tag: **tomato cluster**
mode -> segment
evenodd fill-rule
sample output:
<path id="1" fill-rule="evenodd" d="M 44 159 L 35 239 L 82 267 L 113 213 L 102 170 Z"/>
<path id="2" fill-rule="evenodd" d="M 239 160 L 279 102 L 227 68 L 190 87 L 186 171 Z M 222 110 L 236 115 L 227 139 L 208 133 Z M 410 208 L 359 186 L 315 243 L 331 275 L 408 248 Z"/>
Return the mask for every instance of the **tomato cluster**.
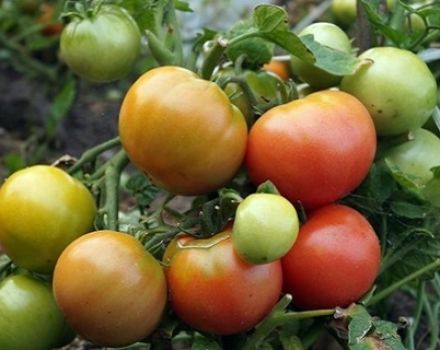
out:
<path id="1" fill-rule="evenodd" d="M 18 311 L 21 320 L 14 327 L 17 333 L 32 327 L 31 341 L 35 349 L 47 349 L 58 345 L 73 331 L 96 344 L 115 347 L 128 345 L 151 336 L 165 316 L 174 316 L 197 331 L 223 336 L 250 331 L 268 315 L 284 292 L 293 296 L 292 307 L 297 310 L 332 309 L 359 302 L 371 289 L 380 270 L 381 243 L 373 227 L 361 213 L 343 203 L 344 198 L 360 186 L 375 162 L 392 164 L 424 187 L 433 181 L 432 168 L 440 164 L 440 139 L 421 127 L 432 114 L 436 104 L 437 83 L 426 64 L 412 52 L 392 47 L 377 47 L 360 54 L 358 69 L 351 75 L 342 76 L 328 72 L 310 62 L 291 57 L 289 73 L 315 91 L 305 96 L 285 101 L 288 94 L 280 93 L 289 77 L 270 74 L 270 64 L 259 70 L 218 68 L 211 81 L 203 79 L 191 70 L 173 65 L 156 67 L 142 74 L 128 89 L 121 104 L 118 127 L 121 144 L 129 160 L 159 188 L 171 195 L 214 197 L 225 187 L 237 187 L 235 180 L 244 174 L 245 185 L 238 190 L 233 215 L 226 218 L 218 230 L 200 238 L 201 222 L 188 229 L 180 222 L 176 231 L 159 242 L 161 254 L 147 250 L 138 235 L 104 229 L 96 224 L 97 204 L 90 190 L 76 178 L 53 166 L 33 166 L 12 174 L 0 187 L 0 244 L 18 269 L 0 283 L 0 315 L 0 327 L 8 329 L 7 317 Z M 139 54 L 140 36 L 137 25 L 126 11 L 115 5 L 103 5 L 101 11 L 88 18 L 76 19 L 66 26 L 61 37 L 61 56 L 77 75 L 92 81 L 110 81 L 126 75 Z M 313 35 L 318 43 L 347 54 L 352 51 L 351 42 L 343 30 L 331 23 L 316 23 L 304 29 L 299 36 Z M 0 332 L 0 349 L 18 349 L 24 346 L 16 333 Z M 382 137 L 407 135 L 407 141 L 376 154 Z M 126 55 L 119 63 L 112 59 L 113 51 L 123 50 Z M 101 29 L 110 23 L 115 30 L 104 35 Z M 90 55 L 102 46 L 106 48 L 104 56 Z M 407 79 L 401 72 L 409 73 L 413 79 Z"/>

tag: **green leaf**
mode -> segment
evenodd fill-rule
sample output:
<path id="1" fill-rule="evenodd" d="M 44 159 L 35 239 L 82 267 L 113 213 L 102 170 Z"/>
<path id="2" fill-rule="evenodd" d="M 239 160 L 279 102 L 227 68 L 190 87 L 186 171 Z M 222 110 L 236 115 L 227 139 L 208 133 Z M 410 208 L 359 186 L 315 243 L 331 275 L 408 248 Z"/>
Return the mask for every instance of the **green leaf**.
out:
<path id="1" fill-rule="evenodd" d="M 359 343 L 370 331 L 373 325 L 373 321 L 372 318 L 364 307 L 360 305 L 353 305 L 348 310 L 350 311 L 345 315 L 350 318 L 350 322 L 348 328 L 348 340 L 349 346 Z"/>
<path id="2" fill-rule="evenodd" d="M 178 10 L 184 12 L 193 12 L 193 11 L 190 6 L 190 4 L 186 1 L 178 0 L 174 0 L 174 5 L 177 11 Z"/>
<path id="3" fill-rule="evenodd" d="M 61 90 L 59 94 L 55 97 L 54 101 L 50 107 L 46 121 L 46 125 L 45 126 L 48 138 L 51 139 L 57 134 L 57 130 L 60 124 L 65 117 L 72 106 L 76 95 L 76 82 L 73 78 L 68 80 Z"/>
<path id="4" fill-rule="evenodd" d="M 21 155 L 21 154 L 13 152 L 11 152 L 4 155 L 3 160 L 4 165 L 8 171 L 9 174 L 11 174 L 27 166 L 25 158 Z"/>
<path id="5" fill-rule="evenodd" d="M 191 350 L 220 350 L 222 349 L 220 345 L 216 339 L 211 337 L 206 336 L 199 333 L 195 333 L 193 343 L 191 347 Z"/>
<path id="6" fill-rule="evenodd" d="M 426 218 L 430 211 L 430 207 L 422 205 L 418 203 L 414 203 L 402 202 L 395 201 L 390 204 L 390 208 L 396 215 L 407 218 L 412 219 L 422 219 Z"/>

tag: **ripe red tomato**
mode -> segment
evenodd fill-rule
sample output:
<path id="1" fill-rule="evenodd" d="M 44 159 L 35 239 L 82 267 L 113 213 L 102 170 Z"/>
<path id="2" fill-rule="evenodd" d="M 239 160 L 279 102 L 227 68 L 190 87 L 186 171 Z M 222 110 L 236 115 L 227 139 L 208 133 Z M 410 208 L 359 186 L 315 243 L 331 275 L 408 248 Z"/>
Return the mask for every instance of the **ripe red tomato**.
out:
<path id="1" fill-rule="evenodd" d="M 357 211 L 346 206 L 333 204 L 321 208 L 312 213 L 306 223 L 301 227 L 297 240 L 290 251 L 282 259 L 284 279 L 284 291 L 293 295 L 293 304 L 305 309 L 332 308 L 338 306 L 344 307 L 360 299 L 371 287 L 379 270 L 380 260 L 380 244 L 375 232 L 367 220 Z"/>
<path id="2" fill-rule="evenodd" d="M 53 278 L 53 286 L 56 301 L 69 323 L 76 332 L 85 338 L 97 344 L 114 347 L 125 345 L 138 341 L 147 336 L 155 329 L 161 318 L 166 302 L 166 281 L 162 267 L 144 248 L 135 238 L 127 234 L 111 231 L 98 231 L 84 235 L 71 243 L 61 255 L 56 265 Z"/>
<path id="3" fill-rule="evenodd" d="M 166 272 L 172 307 L 178 316 L 192 327 L 198 330 L 220 335 L 232 334 L 249 330 L 264 318 L 275 304 L 280 296 L 282 284 L 282 275 L 281 264 L 279 260 L 267 264 L 253 265 L 247 263 L 240 259 L 234 250 L 230 236 L 231 232 L 229 228 L 222 233 L 208 239 L 192 240 L 187 237 L 181 238 L 183 243 L 177 242 L 178 248 L 173 244 L 174 255 Z"/>
<path id="4" fill-rule="evenodd" d="M 247 128 L 245 119 L 237 107 L 231 104 L 226 95 L 216 84 L 199 78 L 195 73 L 179 67 L 168 66 L 153 69 L 144 74 L 131 86 L 124 99 L 119 116 L 119 132 L 123 146 L 132 162 L 149 175 L 154 183 L 174 194 L 190 195 L 203 194 L 216 190 L 224 185 L 235 175 L 242 163 L 244 157 L 247 138 Z"/>
<path id="5" fill-rule="evenodd" d="M 357 187 L 365 177 L 372 163 L 376 148 L 376 136 L 373 122 L 366 108 L 354 97 L 344 92 L 325 90 L 274 108 L 265 113 L 253 126 L 250 132 L 246 157 L 246 162 L 251 178 L 256 185 L 270 179 L 283 196 L 293 202 L 300 201 L 305 207 L 312 208 L 328 204 L 344 196 Z"/>

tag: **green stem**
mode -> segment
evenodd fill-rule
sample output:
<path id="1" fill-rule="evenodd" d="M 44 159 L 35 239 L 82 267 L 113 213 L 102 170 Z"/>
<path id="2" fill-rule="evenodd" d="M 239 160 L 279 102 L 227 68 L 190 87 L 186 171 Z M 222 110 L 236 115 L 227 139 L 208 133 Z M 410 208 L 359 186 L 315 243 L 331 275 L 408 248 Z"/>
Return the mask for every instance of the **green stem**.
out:
<path id="1" fill-rule="evenodd" d="M 119 202 L 119 191 L 120 177 L 123 170 L 128 163 L 128 159 L 124 150 L 120 150 L 112 159 L 108 165 L 105 172 L 105 202 L 104 206 L 100 211 L 100 213 L 106 216 L 108 229 L 117 231 L 119 228 L 118 222 Z"/>
<path id="2" fill-rule="evenodd" d="M 171 65 L 175 65 L 175 57 L 174 55 L 154 33 L 148 30 L 145 30 L 145 35 L 147 39 L 149 48 L 153 56 L 158 63 L 162 66 Z"/>
<path id="3" fill-rule="evenodd" d="M 183 51 L 183 47 L 182 38 L 180 30 L 180 24 L 178 21 L 176 14 L 176 10 L 174 5 L 174 1 L 170 1 L 170 8 L 168 12 L 168 16 L 169 22 L 172 27 L 171 35 L 173 39 L 173 46 L 172 51 L 173 49 L 175 63 L 182 67 L 184 58 Z"/>
<path id="4" fill-rule="evenodd" d="M 419 324 L 424 305 L 423 300 L 423 295 L 425 292 L 425 282 L 421 281 L 420 281 L 418 285 L 417 292 L 417 299 L 415 315 L 412 322 L 409 327 L 405 343 L 408 348 L 408 350 L 415 350 L 415 345 L 414 340 L 416 332 L 417 329 Z"/>
<path id="5" fill-rule="evenodd" d="M 98 155 L 120 144 L 119 136 L 115 138 L 107 141 L 92 148 L 88 149 L 72 167 L 68 169 L 68 174 L 72 174 L 80 170 L 83 165 L 96 159 Z"/>
<path id="6" fill-rule="evenodd" d="M 425 274 L 437 269 L 440 268 L 440 259 L 436 259 L 436 260 L 402 279 L 398 281 L 384 289 L 380 292 L 373 296 L 368 303 L 368 305 L 372 305 L 377 303 L 383 299 L 387 297 L 407 283 L 420 277 Z"/>
<path id="7" fill-rule="evenodd" d="M 219 38 L 209 52 L 207 56 L 202 65 L 201 69 L 200 74 L 203 79 L 210 80 L 210 79 L 215 68 L 218 64 L 227 47 L 228 43 L 227 39 Z"/>
<path id="8" fill-rule="evenodd" d="M 393 14 L 389 26 L 397 31 L 401 32 L 404 24 L 405 16 L 405 7 L 401 6 L 399 2 L 397 2 L 394 7 L 393 12 Z M 388 38 L 387 38 L 384 45 L 387 46 L 391 46 L 397 44 Z"/>

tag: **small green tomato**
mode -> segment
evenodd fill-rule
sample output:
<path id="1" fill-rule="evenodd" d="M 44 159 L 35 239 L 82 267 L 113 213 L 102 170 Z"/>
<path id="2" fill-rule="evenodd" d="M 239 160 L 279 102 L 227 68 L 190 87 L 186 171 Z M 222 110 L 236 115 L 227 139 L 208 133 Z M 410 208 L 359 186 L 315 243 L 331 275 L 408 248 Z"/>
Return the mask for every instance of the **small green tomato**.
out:
<path id="1" fill-rule="evenodd" d="M 239 256 L 249 263 L 257 264 L 275 261 L 285 255 L 293 245 L 297 237 L 299 228 L 299 223 L 297 213 L 293 205 L 286 199 L 280 195 L 264 193 L 256 193 L 248 196 L 238 206 L 232 232 L 232 238 L 234 247 Z"/>

